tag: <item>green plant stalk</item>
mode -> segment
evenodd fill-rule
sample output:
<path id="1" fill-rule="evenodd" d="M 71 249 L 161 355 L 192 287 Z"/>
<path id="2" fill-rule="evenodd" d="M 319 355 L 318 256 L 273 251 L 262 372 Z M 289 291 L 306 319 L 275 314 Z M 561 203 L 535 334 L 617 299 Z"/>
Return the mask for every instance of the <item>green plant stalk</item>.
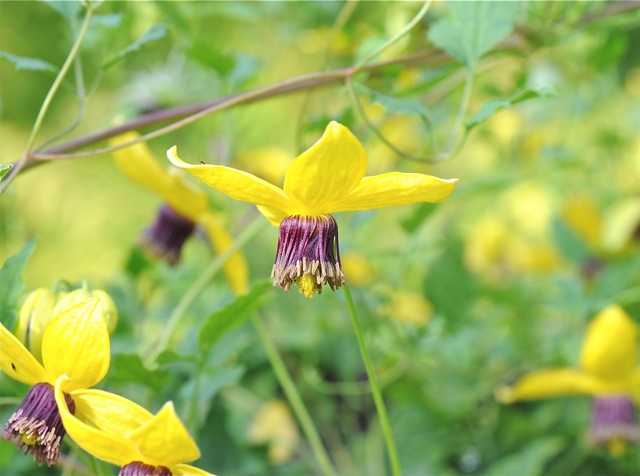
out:
<path id="1" fill-rule="evenodd" d="M 252 322 L 278 381 L 280 383 L 310 445 L 315 458 L 322 472 L 326 476 L 335 476 L 337 474 L 325 449 L 314 424 L 286 367 L 282 358 L 268 332 L 261 316 L 252 316 Z"/>
<path id="2" fill-rule="evenodd" d="M 402 472 L 395 442 L 390 426 L 386 409 L 377 378 L 363 335 L 353 300 L 348 286 L 343 286 L 343 290 L 347 303 L 353 326 L 367 374 L 370 386 L 388 453 L 393 476 L 401 476 Z"/>
<path id="3" fill-rule="evenodd" d="M 467 69 L 467 73 L 464 86 L 463 94 L 455 121 L 445 149 L 445 154 L 449 155 L 453 150 L 455 141 L 463 124 L 464 118 L 466 114 L 470 100 L 474 77 L 475 72 L 475 68 Z"/>
<path id="4" fill-rule="evenodd" d="M 47 94 L 42 104 L 31 132 L 26 145 L 23 157 L 12 171 L 12 175 L 17 175 L 26 162 L 35 140 L 36 136 L 40 129 L 45 116 L 48 111 L 52 101 L 59 89 L 67 73 L 74 62 L 89 26 L 93 11 L 93 7 L 89 5 L 87 9 L 83 23 L 76 39 L 64 63 Z M 5 186 L 9 183 L 8 179 Z"/>
<path id="5" fill-rule="evenodd" d="M 372 59 L 394 44 L 411 31 L 425 16 L 433 0 L 426 0 L 422 7 L 413 19 L 401 30 L 374 51 L 356 63 L 354 67 L 354 73 L 358 71 Z"/>
<path id="6" fill-rule="evenodd" d="M 151 364 L 168 346 L 178 325 L 186 312 L 200 294 L 211 280 L 220 270 L 233 253 L 244 246 L 249 241 L 257 235 L 266 225 L 258 216 L 253 222 L 246 227 L 226 250 L 218 255 L 202 273 L 187 292 L 183 296 L 174 309 L 167 322 L 161 335 L 147 355 L 146 363 Z"/>

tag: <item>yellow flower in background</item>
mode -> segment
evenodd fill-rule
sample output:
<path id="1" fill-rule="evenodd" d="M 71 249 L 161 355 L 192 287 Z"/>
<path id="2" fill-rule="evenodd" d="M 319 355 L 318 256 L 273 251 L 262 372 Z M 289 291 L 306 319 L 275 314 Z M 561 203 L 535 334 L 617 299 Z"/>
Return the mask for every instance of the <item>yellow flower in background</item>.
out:
<path id="1" fill-rule="evenodd" d="M 625 312 L 622 308 L 616 305 L 610 305 L 602 311 L 589 323 L 583 344 L 580 359 L 580 368 L 563 368 L 539 370 L 526 375 L 512 385 L 499 388 L 496 392 L 497 399 L 502 403 L 513 403 L 519 401 L 566 395 L 587 395 L 595 397 L 591 426 L 587 438 L 594 444 L 608 444 L 613 453 L 617 453 L 624 449 L 624 441 L 640 441 L 640 429 L 637 425 L 636 420 L 633 399 L 640 397 L 640 368 L 637 361 L 638 339 L 638 326 Z"/>
<path id="2" fill-rule="evenodd" d="M 283 149 L 275 147 L 263 147 L 239 153 L 235 158 L 234 162 L 251 173 L 262 178 L 271 183 L 281 182 L 289 164 L 293 159 L 292 155 Z"/>
<path id="3" fill-rule="evenodd" d="M 297 284 L 305 297 L 312 297 L 315 292 L 320 293 L 325 283 L 335 290 L 346 282 L 340 261 L 337 223 L 330 214 L 334 212 L 362 210 L 422 202 L 438 202 L 447 198 L 455 188 L 458 179 L 445 180 L 423 174 L 394 172 L 365 177 L 368 162 L 366 153 L 360 143 L 346 127 L 336 122 L 330 122 L 320 140 L 289 164 L 282 189 L 253 175 L 240 170 L 218 165 L 194 165 L 183 162 L 178 156 L 175 145 L 166 154 L 172 163 L 234 199 L 255 204 L 263 215 L 275 226 L 280 228 L 278 248 L 272 274 L 275 285 L 289 291 L 291 284 Z"/>
<path id="4" fill-rule="evenodd" d="M 194 461 L 200 457 L 200 451 L 177 415 L 172 402 L 167 402 L 157 414 L 153 415 L 142 407 L 120 396 L 97 390 L 87 392 L 75 399 L 76 415 L 80 409 L 91 409 L 89 416 L 81 420 L 75 416 L 65 403 L 62 387 L 65 383 L 65 379 L 61 377 L 55 387 L 55 397 L 65 429 L 71 438 L 84 450 L 99 459 L 122 467 L 119 476 L 207 476 L 211 473 L 183 463 Z"/>
<path id="5" fill-rule="evenodd" d="M 387 303 L 379 308 L 379 312 L 392 318 L 401 323 L 416 326 L 420 326 L 424 325 L 430 320 L 434 313 L 433 304 L 419 292 L 400 290 L 393 290 L 386 287 L 381 290 L 385 294 Z"/>
<path id="6" fill-rule="evenodd" d="M 206 194 L 191 187 L 177 174 L 163 168 L 156 159 L 146 143 L 139 142 L 128 147 L 116 150 L 113 154 L 116 162 L 121 171 L 134 182 L 148 189 L 163 199 L 166 204 L 160 208 L 157 221 L 145 234 L 142 240 L 143 246 L 154 254 L 163 258 L 170 264 L 175 264 L 178 260 L 183 244 L 192 234 L 197 224 L 203 227 L 216 253 L 222 253 L 230 246 L 233 240 L 226 231 L 220 218 L 210 210 Z M 236 251 L 225 263 L 224 269 L 233 290 L 239 294 L 246 292 L 248 284 L 248 267 L 242 254 Z M 138 132 L 129 132 L 116 137 L 113 144 L 129 141 L 139 137 Z"/>
<path id="7" fill-rule="evenodd" d="M 16 337 L 0 324 L 0 369 L 10 377 L 31 387 L 25 399 L 9 419 L 4 430 L 4 439 L 14 441 L 25 453 L 32 453 L 35 459 L 50 466 L 56 463 L 65 432 L 54 396 L 54 387 L 59 378 L 64 377 L 64 383 L 59 385 L 59 390 L 70 411 L 80 418 L 92 412 L 91 408 L 76 408 L 74 400 L 83 397 L 88 388 L 100 382 L 107 372 L 110 362 L 109 336 L 99 298 L 95 298 L 71 307 L 50 321 L 45 330 L 42 342 L 42 364 L 22 345 Z"/>
<path id="8" fill-rule="evenodd" d="M 300 437 L 297 427 L 287 404 L 280 400 L 274 400 L 265 403 L 260 407 L 253 420 L 249 429 L 248 439 L 253 443 L 258 444 L 269 444 L 268 454 L 270 461 L 276 464 L 282 463 L 292 458 L 299 443 Z"/>

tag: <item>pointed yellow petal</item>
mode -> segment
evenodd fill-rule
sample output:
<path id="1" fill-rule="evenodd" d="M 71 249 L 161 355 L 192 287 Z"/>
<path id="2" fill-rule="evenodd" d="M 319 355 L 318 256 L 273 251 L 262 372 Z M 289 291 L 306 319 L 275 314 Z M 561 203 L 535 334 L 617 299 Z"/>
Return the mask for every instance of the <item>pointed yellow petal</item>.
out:
<path id="1" fill-rule="evenodd" d="M 47 374 L 43 367 L 15 336 L 11 333 L 0 323 L 0 367 L 7 375 L 16 380 L 29 385 L 33 385 L 37 383 L 45 382 L 54 383 L 49 381 Z"/>
<path id="2" fill-rule="evenodd" d="M 375 176 L 365 177 L 357 187 L 350 194 L 334 203 L 335 211 L 363 210 L 393 206 L 406 205 L 419 202 L 427 202 L 434 203 L 439 202 L 449 197 L 456 187 L 458 180 L 454 179 L 446 180 L 427 175 L 412 173 L 393 172 Z"/>
<path id="3" fill-rule="evenodd" d="M 105 432 L 83 422 L 70 413 L 67 407 L 63 393 L 62 386 L 69 383 L 66 376 L 61 376 L 55 384 L 55 398 L 62 421 L 67 434 L 84 450 L 97 458 L 116 465 L 123 466 L 131 462 L 140 460 L 140 456 L 137 452 L 133 443 L 118 435 Z"/>
<path id="4" fill-rule="evenodd" d="M 271 206 L 287 212 L 291 207 L 290 201 L 281 189 L 251 174 L 228 167 L 216 165 L 194 165 L 185 163 L 178 157 L 176 145 L 167 151 L 167 156 L 174 165 L 184 169 L 207 184 L 236 200 L 252 203 L 258 205 Z"/>
<path id="5" fill-rule="evenodd" d="M 151 413 L 142 407 L 127 399 L 118 395 L 99 390 L 89 389 L 91 390 L 77 390 L 71 393 L 76 406 L 75 416 L 85 423 L 107 433 L 125 437 L 154 417 Z"/>
<path id="6" fill-rule="evenodd" d="M 55 380 L 62 375 L 67 375 L 71 380 L 65 384 L 64 391 L 69 392 L 76 389 L 91 387 L 100 381 L 108 371 L 110 360 L 110 345 L 108 332 L 99 298 L 96 297 L 67 309 L 52 320 L 44 332 L 42 353 L 44 366 L 51 380 Z"/>
<path id="7" fill-rule="evenodd" d="M 179 176 L 165 169 L 156 158 L 146 142 L 140 142 L 133 145 L 114 151 L 113 155 L 119 168 L 128 178 L 158 195 L 178 213 L 194 221 L 207 209 L 207 198 L 204 193 L 191 187 Z M 136 139 L 141 136 L 136 132 L 130 131 L 115 138 L 109 143 L 116 144 Z"/>
<path id="8" fill-rule="evenodd" d="M 287 170 L 284 182 L 284 191 L 294 202 L 297 208 L 296 213 L 301 214 L 318 215 L 331 212 L 330 204 L 334 203 L 356 188 L 364 176 L 368 165 L 366 153 L 358 140 L 345 126 L 333 121 L 327 127 L 321 138 L 310 148 L 293 161 Z"/>
<path id="9" fill-rule="evenodd" d="M 144 457 L 143 462 L 147 464 L 170 466 L 195 460 L 200 457 L 200 451 L 177 415 L 172 402 L 167 402 L 155 416 L 141 427 L 132 433 L 128 438 L 137 445 L 138 450 Z"/>
<path id="10" fill-rule="evenodd" d="M 571 368 L 561 368 L 557 369 L 547 369 L 533 372 L 524 376 L 512 386 L 499 388 L 496 392 L 496 399 L 502 403 L 512 403 L 521 400 L 529 400 L 557 396 L 582 394 L 593 395 L 597 393 L 601 390 L 597 381 L 587 374 Z"/>
<path id="11" fill-rule="evenodd" d="M 216 476 L 211 473 L 189 465 L 181 464 L 177 464 L 170 468 L 173 476 Z"/>
<path id="12" fill-rule="evenodd" d="M 616 305 L 611 305 L 598 314 L 589 324 L 583 346 L 580 361 L 583 368 L 588 372 L 602 379 L 611 380 L 621 380 L 630 378 L 636 368 L 637 350 L 638 328 L 634 321 L 626 314 L 622 308 Z"/>
<path id="13" fill-rule="evenodd" d="M 224 265 L 224 270 L 231 286 L 236 294 L 242 294 L 247 291 L 248 283 L 248 267 L 244 255 L 240 252 L 236 250 L 229 258 Z M 227 232 L 218 218 L 210 214 L 206 214 L 201 217 L 200 222 L 205 228 L 210 239 L 212 246 L 217 254 L 221 254 L 232 244 L 233 240 Z"/>

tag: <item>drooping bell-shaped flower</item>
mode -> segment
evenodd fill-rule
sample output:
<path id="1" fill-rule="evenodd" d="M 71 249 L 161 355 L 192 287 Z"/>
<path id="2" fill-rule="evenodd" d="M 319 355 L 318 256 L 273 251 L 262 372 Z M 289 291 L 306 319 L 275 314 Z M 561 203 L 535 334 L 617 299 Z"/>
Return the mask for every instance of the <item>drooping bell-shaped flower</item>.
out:
<path id="1" fill-rule="evenodd" d="M 274 225 L 280 228 L 278 247 L 272 273 L 275 285 L 287 290 L 296 283 L 304 295 L 311 298 L 315 292 L 320 293 L 325 283 L 334 289 L 346 283 L 338 248 L 338 226 L 331 213 L 345 211 L 362 210 L 424 202 L 439 202 L 447 198 L 455 188 L 458 179 L 445 180 L 423 174 L 394 172 L 365 177 L 368 164 L 366 152 L 355 136 L 344 126 L 336 122 L 331 122 L 320 139 L 291 163 L 286 172 L 282 189 L 251 174 L 233 168 L 217 165 L 191 165 L 179 159 L 175 145 L 167 153 L 169 161 L 234 199 L 255 204 L 263 215 Z"/>

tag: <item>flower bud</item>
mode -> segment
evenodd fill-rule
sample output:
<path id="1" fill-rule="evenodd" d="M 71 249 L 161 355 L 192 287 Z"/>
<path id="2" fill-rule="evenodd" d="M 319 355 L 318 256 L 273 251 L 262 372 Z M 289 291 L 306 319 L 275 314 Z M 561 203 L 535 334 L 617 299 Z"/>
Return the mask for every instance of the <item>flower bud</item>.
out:
<path id="1" fill-rule="evenodd" d="M 117 324 L 118 316 L 118 312 L 115 304 L 113 300 L 105 291 L 99 290 L 92 291 L 82 288 L 66 293 L 59 293 L 58 300 L 53 310 L 53 316 L 57 315 L 73 305 L 86 301 L 94 297 L 98 297 L 100 299 L 104 316 L 110 336 L 113 333 Z"/>
<path id="2" fill-rule="evenodd" d="M 18 321 L 14 333 L 18 338 L 37 359 L 41 361 L 41 354 L 42 340 L 46 326 L 53 316 L 52 312 L 56 302 L 56 297 L 50 289 L 46 288 L 39 288 L 28 294 L 19 311 Z"/>

